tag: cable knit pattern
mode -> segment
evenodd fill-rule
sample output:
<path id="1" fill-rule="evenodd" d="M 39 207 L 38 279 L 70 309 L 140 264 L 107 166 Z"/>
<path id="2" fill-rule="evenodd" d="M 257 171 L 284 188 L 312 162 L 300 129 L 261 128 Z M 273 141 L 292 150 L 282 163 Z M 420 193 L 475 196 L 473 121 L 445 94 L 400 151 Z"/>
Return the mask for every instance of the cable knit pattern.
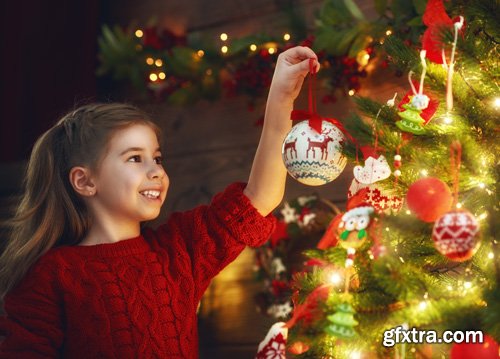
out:
<path id="1" fill-rule="evenodd" d="M 35 264 L 24 279 L 5 299 L 5 315 L 0 322 L 0 334 L 6 337 L 0 347 L 0 358 L 198 358 L 198 344 L 196 307 L 211 279 L 243 250 L 245 245 L 258 246 L 268 239 L 275 225 L 273 216 L 262 217 L 243 193 L 244 183 L 229 185 L 223 193 L 216 195 L 210 205 L 198 207 L 188 212 L 173 214 L 168 221 L 156 230 L 146 229 L 141 236 L 110 244 L 53 248 Z"/>

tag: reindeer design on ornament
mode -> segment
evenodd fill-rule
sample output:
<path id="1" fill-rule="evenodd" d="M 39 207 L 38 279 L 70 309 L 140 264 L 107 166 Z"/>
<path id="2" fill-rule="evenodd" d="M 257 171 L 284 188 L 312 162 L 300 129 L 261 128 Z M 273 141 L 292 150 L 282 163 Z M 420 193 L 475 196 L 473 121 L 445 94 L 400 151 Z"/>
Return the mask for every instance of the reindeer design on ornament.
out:
<path id="1" fill-rule="evenodd" d="M 289 149 L 291 158 L 293 158 L 293 153 L 295 153 L 295 158 L 297 158 L 297 154 L 296 147 L 297 138 L 296 137 L 294 141 L 286 142 L 284 146 L 284 152 L 286 161 L 288 159 L 287 152 Z"/>
<path id="2" fill-rule="evenodd" d="M 306 139 L 308 140 L 308 147 L 306 153 L 306 158 L 308 158 L 308 152 L 311 150 L 313 154 L 313 158 L 315 159 L 315 148 L 319 148 L 321 152 L 321 159 L 327 160 L 328 154 L 327 147 L 328 149 L 328 143 L 334 141 L 334 139 L 328 136 L 326 136 L 330 131 L 329 132 L 325 134 L 323 140 L 321 141 L 313 141 L 312 142 L 310 138 Z"/>

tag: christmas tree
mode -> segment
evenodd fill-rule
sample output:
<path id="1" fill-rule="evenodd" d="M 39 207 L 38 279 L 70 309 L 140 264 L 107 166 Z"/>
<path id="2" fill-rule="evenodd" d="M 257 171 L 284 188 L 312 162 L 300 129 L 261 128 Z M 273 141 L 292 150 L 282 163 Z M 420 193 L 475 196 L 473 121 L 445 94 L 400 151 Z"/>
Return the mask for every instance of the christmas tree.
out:
<path id="1" fill-rule="evenodd" d="M 349 191 L 346 211 L 334 219 L 316 249 L 307 252 L 312 264 L 295 276 L 294 313 L 288 324 L 288 352 L 300 358 L 443 357 L 462 358 L 474 356 L 480 358 L 497 358 L 500 339 L 500 249 L 495 235 L 499 233 L 497 185 L 499 181 L 498 158 L 499 64 L 498 44 L 500 40 L 498 2 L 489 0 L 455 1 L 444 5 L 442 0 L 428 0 L 422 19 L 425 29 L 417 48 L 407 46 L 395 33 L 385 41 L 384 48 L 395 66 L 409 76 L 408 93 L 382 104 L 367 98 L 357 98 L 356 103 L 364 116 L 355 115 L 343 121 L 349 132 L 356 140 L 356 147 L 363 151 L 364 162 L 354 168 L 354 179 Z M 458 331 L 481 331 L 483 344 L 456 344 L 464 339 Z M 455 343 L 439 342 L 446 330 L 456 332 Z M 419 339 L 404 340 L 403 331 L 407 335 L 421 334 Z M 383 175 L 389 168 L 391 176 Z"/>

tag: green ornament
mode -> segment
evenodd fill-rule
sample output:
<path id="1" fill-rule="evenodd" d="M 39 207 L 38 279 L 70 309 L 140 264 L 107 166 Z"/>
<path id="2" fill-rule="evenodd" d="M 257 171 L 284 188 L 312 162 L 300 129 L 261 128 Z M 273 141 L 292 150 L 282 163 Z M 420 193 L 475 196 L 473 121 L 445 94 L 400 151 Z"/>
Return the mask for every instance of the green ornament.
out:
<path id="1" fill-rule="evenodd" d="M 417 109 L 410 104 L 404 104 L 402 107 L 406 109 L 406 111 L 399 112 L 398 114 L 401 118 L 401 120 L 396 122 L 396 126 L 403 131 L 412 133 L 417 135 L 421 135 L 425 133 L 423 125 L 426 122 L 419 116 L 422 111 Z"/>
<path id="2" fill-rule="evenodd" d="M 353 338 L 357 335 L 353 327 L 359 324 L 354 318 L 355 311 L 349 303 L 342 303 L 337 306 L 337 312 L 331 315 L 327 316 L 327 320 L 331 322 L 325 329 L 327 333 L 338 338 L 344 339 L 348 339 Z"/>

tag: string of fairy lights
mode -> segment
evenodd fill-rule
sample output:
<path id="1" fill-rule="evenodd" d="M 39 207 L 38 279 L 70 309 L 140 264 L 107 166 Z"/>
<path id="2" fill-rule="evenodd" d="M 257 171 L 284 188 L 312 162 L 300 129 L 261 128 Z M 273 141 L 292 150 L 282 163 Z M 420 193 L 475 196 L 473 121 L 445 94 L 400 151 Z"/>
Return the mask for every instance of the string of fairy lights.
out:
<path id="1" fill-rule="evenodd" d="M 147 56 L 145 60 L 146 64 L 150 67 L 150 71 L 147 76 L 150 83 L 157 87 L 164 81 L 168 80 L 167 70 L 164 61 L 160 58 L 156 58 L 152 56 Z M 270 56 L 278 53 L 280 45 L 274 41 L 269 41 L 261 44 L 255 43 L 251 43 L 248 47 L 249 53 L 254 53 L 258 51 L 266 51 Z M 219 50 L 221 55 L 226 56 L 231 54 L 230 36 L 227 32 L 221 32 L 218 37 L 220 41 Z M 356 55 L 355 60 L 360 69 L 365 69 L 372 58 L 371 51 L 363 49 Z M 193 61 L 200 61 L 205 55 L 205 49 L 199 49 L 194 51 L 193 56 Z M 292 42 L 292 36 L 289 32 L 285 32 L 281 37 L 285 44 Z M 138 39 L 143 39 L 145 35 L 145 31 L 139 28 L 134 31 L 134 36 Z M 349 96 L 353 96 L 357 93 L 357 88 L 350 88 L 345 91 Z M 205 71 L 205 75 L 210 76 L 215 73 L 210 67 Z M 135 49 L 139 52 L 143 50 L 143 44 L 137 44 Z M 393 33 L 390 29 L 385 32 L 385 36 L 389 36 Z M 380 45 L 384 43 L 385 37 L 379 40 Z M 324 64 L 326 68 L 330 65 L 325 62 Z"/>

